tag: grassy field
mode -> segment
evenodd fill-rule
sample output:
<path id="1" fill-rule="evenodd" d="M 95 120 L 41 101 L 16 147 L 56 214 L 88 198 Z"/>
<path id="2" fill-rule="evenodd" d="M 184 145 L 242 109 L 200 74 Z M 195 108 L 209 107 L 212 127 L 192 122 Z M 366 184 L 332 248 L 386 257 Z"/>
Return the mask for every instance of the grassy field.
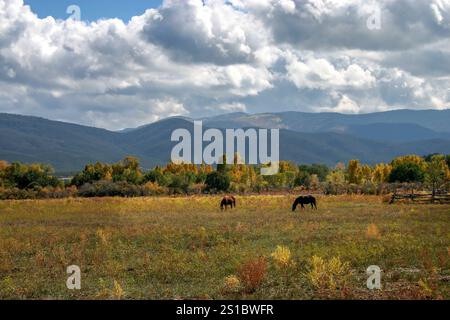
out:
<path id="1" fill-rule="evenodd" d="M 220 199 L 216 197 L 119 199 L 115 198 L 0 202 L 0 299 L 342 299 L 450 299 L 450 205 L 384 204 L 379 197 L 347 196 L 318 198 L 319 211 L 290 212 L 293 196 L 238 196 L 238 209 L 221 213 L 218 207 Z M 382 270 L 382 290 L 369 291 L 366 286 L 366 268 L 377 264 Z M 79 265 L 82 272 L 82 289 L 73 291 L 66 288 L 68 265 Z"/>

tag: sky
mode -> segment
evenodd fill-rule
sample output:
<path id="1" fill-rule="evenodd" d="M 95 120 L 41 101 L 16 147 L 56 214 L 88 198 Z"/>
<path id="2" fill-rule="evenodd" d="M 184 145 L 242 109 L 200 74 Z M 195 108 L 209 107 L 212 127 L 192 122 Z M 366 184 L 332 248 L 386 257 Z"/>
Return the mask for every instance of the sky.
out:
<path id="1" fill-rule="evenodd" d="M 118 0 L 114 1 L 108 0 L 25 0 L 24 3 L 30 6 L 33 12 L 37 14 L 39 18 L 44 18 L 48 16 L 51 16 L 57 19 L 67 19 L 70 14 L 67 13 L 67 9 L 72 5 L 76 5 L 80 8 L 81 14 L 81 19 L 87 21 L 94 21 L 99 19 L 118 18 L 128 22 L 133 16 L 142 15 L 147 9 L 157 7 L 161 5 L 162 0 Z"/>
<path id="2" fill-rule="evenodd" d="M 142 125 L 167 117 L 180 115 L 197 118 L 231 112 L 263 113 L 284 111 L 362 113 L 401 109 L 450 109 L 450 0 L 166 0 L 162 1 L 138 0 L 116 1 L 94 0 L 0 0 L 0 112 L 30 115 L 100 127 L 114 130 Z M 80 15 L 75 15 L 67 13 L 69 5 L 78 5 Z"/>

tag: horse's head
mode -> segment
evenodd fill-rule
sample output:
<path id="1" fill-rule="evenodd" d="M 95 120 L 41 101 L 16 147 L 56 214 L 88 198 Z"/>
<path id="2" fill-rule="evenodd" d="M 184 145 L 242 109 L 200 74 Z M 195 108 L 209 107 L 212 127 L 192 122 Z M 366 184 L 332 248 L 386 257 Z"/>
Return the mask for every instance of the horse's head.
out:
<path id="1" fill-rule="evenodd" d="M 293 204 L 292 209 L 293 212 L 296 210 L 298 203 L 297 199 Z"/>

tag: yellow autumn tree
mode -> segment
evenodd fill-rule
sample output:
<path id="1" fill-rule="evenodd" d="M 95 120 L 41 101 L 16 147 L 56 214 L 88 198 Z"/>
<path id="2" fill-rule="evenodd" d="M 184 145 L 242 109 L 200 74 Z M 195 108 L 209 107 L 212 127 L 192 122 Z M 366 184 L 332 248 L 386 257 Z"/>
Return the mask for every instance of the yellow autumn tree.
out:
<path id="1" fill-rule="evenodd" d="M 8 162 L 1 160 L 0 161 L 0 171 L 2 171 L 8 167 L 9 166 Z"/>
<path id="2" fill-rule="evenodd" d="M 351 184 L 360 184 L 362 176 L 361 175 L 361 166 L 359 160 L 350 160 L 348 164 L 347 174 L 348 178 L 348 182 Z"/>
<path id="3" fill-rule="evenodd" d="M 359 177 L 360 182 L 368 182 L 372 181 L 372 172 L 373 172 L 372 168 L 368 165 L 364 165 L 360 168 L 359 172 L 360 176 Z"/>
<path id="4" fill-rule="evenodd" d="M 377 184 L 387 183 L 389 178 L 390 173 L 392 169 L 391 165 L 383 163 L 379 163 L 381 164 L 377 164 L 373 170 L 372 175 L 372 181 Z"/>
<path id="5" fill-rule="evenodd" d="M 425 179 L 431 188 L 433 196 L 435 195 L 437 190 L 443 185 L 449 182 L 450 173 L 444 157 L 441 155 L 437 155 L 432 157 L 430 162 L 428 164 L 425 173 Z"/>

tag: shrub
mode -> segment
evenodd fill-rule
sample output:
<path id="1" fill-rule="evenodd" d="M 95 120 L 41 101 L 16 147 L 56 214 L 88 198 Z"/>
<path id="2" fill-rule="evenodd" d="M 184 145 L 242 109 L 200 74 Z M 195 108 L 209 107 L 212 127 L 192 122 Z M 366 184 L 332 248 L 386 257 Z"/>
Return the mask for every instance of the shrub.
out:
<path id="1" fill-rule="evenodd" d="M 154 182 L 148 182 L 142 187 L 143 191 L 143 195 L 146 196 L 150 196 L 167 194 L 168 191 L 167 188 L 160 186 L 158 183 Z"/>
<path id="2" fill-rule="evenodd" d="M 189 188 L 189 193 L 192 194 L 203 194 L 206 188 L 206 185 L 202 183 L 198 183 L 191 185 Z"/>
<path id="3" fill-rule="evenodd" d="M 367 238 L 372 239 L 380 239 L 381 237 L 381 235 L 378 228 L 375 224 L 371 223 L 367 228 L 366 234 Z"/>
<path id="4" fill-rule="evenodd" d="M 288 267 L 291 263 L 291 253 L 289 249 L 289 248 L 282 246 L 277 246 L 276 250 L 270 255 L 273 259 L 277 267 L 282 268 Z"/>
<path id="5" fill-rule="evenodd" d="M 35 191 L 31 190 L 27 190 L 16 188 L 6 188 L 8 189 L 4 189 L 0 190 L 0 200 L 19 200 L 32 199 L 36 199 L 37 195 Z"/>
<path id="6" fill-rule="evenodd" d="M 112 291 L 112 295 L 113 299 L 117 300 L 121 300 L 124 296 L 125 293 L 118 281 L 114 280 L 114 289 Z"/>
<path id="7" fill-rule="evenodd" d="M 241 281 L 244 286 L 245 290 L 249 293 L 253 292 L 260 286 L 264 279 L 266 275 L 267 265 L 267 260 L 263 257 L 259 257 L 261 258 L 250 260 L 248 261 L 241 266 L 238 271 L 240 281 Z"/>
<path id="8" fill-rule="evenodd" d="M 376 195 L 378 190 L 377 189 L 377 185 L 372 182 L 368 181 L 367 181 L 365 182 L 364 182 L 361 188 L 361 193 L 367 195 Z"/>
<path id="9" fill-rule="evenodd" d="M 76 195 L 77 191 L 75 187 L 69 187 L 65 188 L 59 187 L 54 188 L 52 187 L 46 187 L 44 188 L 36 187 L 32 189 L 6 188 L 0 188 L 0 200 L 14 200 L 37 199 L 59 199 L 64 198 L 71 197 Z"/>
<path id="10" fill-rule="evenodd" d="M 91 184 L 86 184 L 81 187 L 78 192 L 78 195 L 82 197 L 113 197 L 117 196 L 122 197 L 137 197 L 143 195 L 143 189 L 139 186 L 133 185 L 126 182 L 116 182 L 116 183 L 108 181 L 101 181 Z"/>
<path id="11" fill-rule="evenodd" d="M 313 256 L 310 260 L 310 270 L 307 275 L 311 283 L 315 288 L 320 289 L 325 289 L 332 290 L 341 289 L 345 287 L 351 274 L 350 270 L 350 266 L 348 262 L 342 262 L 339 257 L 334 257 L 328 261 L 322 258 L 317 256 Z"/>
<path id="12" fill-rule="evenodd" d="M 322 184 L 321 188 L 326 195 L 339 195 L 344 194 L 348 192 L 348 188 L 346 184 L 339 184 L 332 182 L 326 182 Z"/>
<path id="13" fill-rule="evenodd" d="M 238 277 L 234 275 L 230 275 L 224 279 L 223 290 L 226 293 L 234 293 L 238 292 L 241 288 L 241 282 Z"/>
<path id="14" fill-rule="evenodd" d="M 390 203 L 392 199 L 392 195 L 384 195 L 382 198 L 382 203 L 386 203 L 384 204 Z"/>

